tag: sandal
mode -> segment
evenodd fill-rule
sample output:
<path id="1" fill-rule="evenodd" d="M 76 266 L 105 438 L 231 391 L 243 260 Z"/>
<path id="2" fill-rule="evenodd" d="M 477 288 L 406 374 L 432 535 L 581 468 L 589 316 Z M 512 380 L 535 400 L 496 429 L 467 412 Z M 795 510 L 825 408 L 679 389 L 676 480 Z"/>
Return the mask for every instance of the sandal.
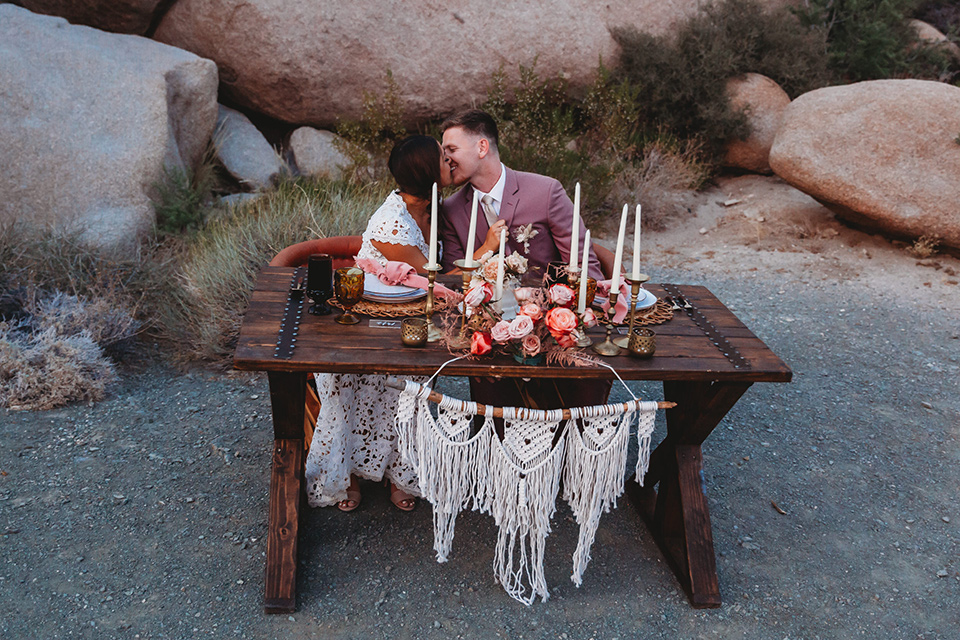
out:
<path id="1" fill-rule="evenodd" d="M 350 485 L 346 491 L 347 499 L 341 501 L 337 503 L 337 508 L 344 512 L 350 512 L 356 509 L 360 504 L 362 497 L 356 478 L 352 475 L 351 478 Z"/>
<path id="2" fill-rule="evenodd" d="M 390 483 L 390 498 L 395 507 L 402 511 L 409 512 L 415 508 L 417 503 L 417 498 L 411 494 L 407 493 L 392 483 Z"/>

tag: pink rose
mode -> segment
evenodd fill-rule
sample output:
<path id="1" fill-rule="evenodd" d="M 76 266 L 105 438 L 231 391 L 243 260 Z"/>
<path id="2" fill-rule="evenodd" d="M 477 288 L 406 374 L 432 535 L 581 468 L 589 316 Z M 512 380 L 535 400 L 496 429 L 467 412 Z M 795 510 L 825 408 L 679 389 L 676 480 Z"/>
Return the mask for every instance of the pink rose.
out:
<path id="1" fill-rule="evenodd" d="M 464 298 L 464 303 L 470 307 L 475 307 L 487 302 L 492 298 L 493 292 L 491 285 L 488 283 L 484 283 L 479 285 L 474 286 L 469 289 Z"/>
<path id="2" fill-rule="evenodd" d="M 476 355 L 484 355 L 492 350 L 492 339 L 490 334 L 486 332 L 480 332 L 478 331 L 473 333 L 471 340 L 471 354 Z"/>
<path id="3" fill-rule="evenodd" d="M 542 309 L 538 305 L 531 303 L 527 303 L 522 306 L 519 311 L 519 314 L 530 317 L 533 322 L 540 320 L 543 316 Z"/>
<path id="4" fill-rule="evenodd" d="M 577 315 L 572 311 L 564 307 L 556 307 L 549 310 L 545 316 L 545 322 L 552 335 L 556 338 L 558 334 L 562 335 L 567 334 L 574 330 L 577 325 Z"/>
<path id="5" fill-rule="evenodd" d="M 574 298 L 574 292 L 569 286 L 561 284 L 555 284 L 548 289 L 548 300 L 552 303 L 559 306 L 570 306 Z"/>
<path id="6" fill-rule="evenodd" d="M 582 321 L 585 327 L 593 327 L 597 325 L 598 321 L 592 309 L 586 308 L 582 317 Z"/>
<path id="7" fill-rule="evenodd" d="M 541 351 L 541 340 L 536 334 L 530 333 L 523 338 L 522 345 L 523 352 L 530 357 L 535 356 Z"/>
<path id="8" fill-rule="evenodd" d="M 522 287 L 515 289 L 514 294 L 515 298 L 519 304 L 523 304 L 532 299 L 536 294 L 536 289 L 529 287 Z"/>
<path id="9" fill-rule="evenodd" d="M 529 316 L 523 315 L 518 315 L 514 320 L 509 323 L 509 335 L 512 340 L 520 340 L 532 332 L 534 327 L 533 321 Z"/>
<path id="10" fill-rule="evenodd" d="M 509 321 L 501 320 L 491 328 L 491 335 L 493 340 L 498 343 L 505 343 L 509 341 L 511 337 L 509 328 L 511 324 Z"/>
<path id="11" fill-rule="evenodd" d="M 566 334 L 560 335 L 553 334 L 559 345 L 564 349 L 569 348 L 575 347 L 578 339 L 578 334 L 574 331 Z"/>
<path id="12" fill-rule="evenodd" d="M 490 259 L 483 265 L 482 271 L 484 279 L 488 281 L 495 282 L 497 277 L 499 259 Z"/>

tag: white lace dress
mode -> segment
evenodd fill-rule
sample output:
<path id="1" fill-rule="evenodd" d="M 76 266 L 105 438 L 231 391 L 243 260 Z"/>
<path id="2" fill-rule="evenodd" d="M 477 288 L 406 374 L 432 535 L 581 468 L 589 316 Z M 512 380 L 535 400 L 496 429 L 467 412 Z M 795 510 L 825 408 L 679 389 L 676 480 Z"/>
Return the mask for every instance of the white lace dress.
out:
<path id="1" fill-rule="evenodd" d="M 330 506 L 346 498 L 351 474 L 377 482 L 386 477 L 392 483 L 410 494 L 420 496 L 415 470 L 402 463 L 398 452 L 395 420 L 399 391 L 386 387 L 384 375 L 315 374 L 321 405 L 305 469 L 309 505 L 317 507 Z M 371 258 L 385 265 L 387 260 L 371 241 L 416 246 L 426 256 L 429 250 L 420 229 L 408 211 L 398 191 L 390 194 L 371 218 L 364 233 L 358 258 Z"/>

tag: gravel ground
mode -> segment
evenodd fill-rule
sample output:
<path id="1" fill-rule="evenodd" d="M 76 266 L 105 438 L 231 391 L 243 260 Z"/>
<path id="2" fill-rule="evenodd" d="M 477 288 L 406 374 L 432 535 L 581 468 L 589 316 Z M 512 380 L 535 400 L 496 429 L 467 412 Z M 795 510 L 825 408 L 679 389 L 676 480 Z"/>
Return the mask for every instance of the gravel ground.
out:
<path id="1" fill-rule="evenodd" d="M 423 505 L 409 515 L 393 509 L 383 488 L 367 484 L 363 505 L 355 513 L 304 509 L 299 557 L 298 612 L 270 617 L 261 613 L 271 432 L 266 376 L 168 369 L 150 350 L 122 367 L 122 382 L 107 401 L 44 412 L 0 414 L 0 638 L 452 638 L 925 638 L 955 638 L 960 624 L 960 454 L 960 401 L 957 382 L 960 371 L 960 261 L 939 256 L 921 261 L 888 242 L 843 227 L 813 202 L 772 179 L 730 179 L 689 204 L 696 216 L 675 231 L 649 235 L 644 242 L 654 280 L 705 284 L 795 370 L 792 384 L 755 384 L 704 444 L 704 477 L 711 514 L 723 606 L 715 610 L 692 610 L 628 500 L 602 520 L 591 563 L 579 590 L 568 580 L 577 531 L 565 506 L 558 511 L 545 565 L 552 598 L 527 608 L 511 600 L 491 578 L 495 528 L 488 517 L 466 512 L 458 522 L 454 552 L 446 565 L 433 561 L 431 514 Z M 637 384 L 644 397 L 660 397 L 656 385 Z M 455 380 L 445 390 L 466 393 Z M 726 208 L 716 202 L 743 200 Z"/>

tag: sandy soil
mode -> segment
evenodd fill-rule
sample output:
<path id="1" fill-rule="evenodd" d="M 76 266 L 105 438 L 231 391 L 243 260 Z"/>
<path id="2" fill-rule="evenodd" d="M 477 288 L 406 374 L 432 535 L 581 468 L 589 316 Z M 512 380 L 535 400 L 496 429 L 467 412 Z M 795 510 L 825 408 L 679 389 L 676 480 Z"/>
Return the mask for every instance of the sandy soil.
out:
<path id="1" fill-rule="evenodd" d="M 197 370 L 187 374 L 165 367 L 148 346 L 138 361 L 125 363 L 122 383 L 107 401 L 46 412 L 0 413 L 0 638 L 454 638 L 952 638 L 960 624 L 960 514 L 956 495 L 960 480 L 960 285 L 960 261 L 938 255 L 921 261 L 902 246 L 843 226 L 819 205 L 774 178 L 729 178 L 689 202 L 692 213 L 668 231 L 644 235 L 645 270 L 657 281 L 705 284 L 795 370 L 792 384 L 756 384 L 705 443 L 704 481 L 711 511 L 723 606 L 715 610 L 692 610 L 627 500 L 603 519 L 582 588 L 568 581 L 576 531 L 568 510 L 560 507 L 548 545 L 547 576 L 553 597 L 529 608 L 510 600 L 492 580 L 491 564 L 495 534 L 489 517 L 463 514 L 450 563 L 434 562 L 429 508 L 404 515 L 390 506 L 383 488 L 367 486 L 363 505 L 349 516 L 332 509 L 306 510 L 301 534 L 298 612 L 288 617 L 262 614 L 264 543 L 271 432 L 265 376 Z M 647 398 L 661 395 L 655 384 L 635 386 Z"/>

